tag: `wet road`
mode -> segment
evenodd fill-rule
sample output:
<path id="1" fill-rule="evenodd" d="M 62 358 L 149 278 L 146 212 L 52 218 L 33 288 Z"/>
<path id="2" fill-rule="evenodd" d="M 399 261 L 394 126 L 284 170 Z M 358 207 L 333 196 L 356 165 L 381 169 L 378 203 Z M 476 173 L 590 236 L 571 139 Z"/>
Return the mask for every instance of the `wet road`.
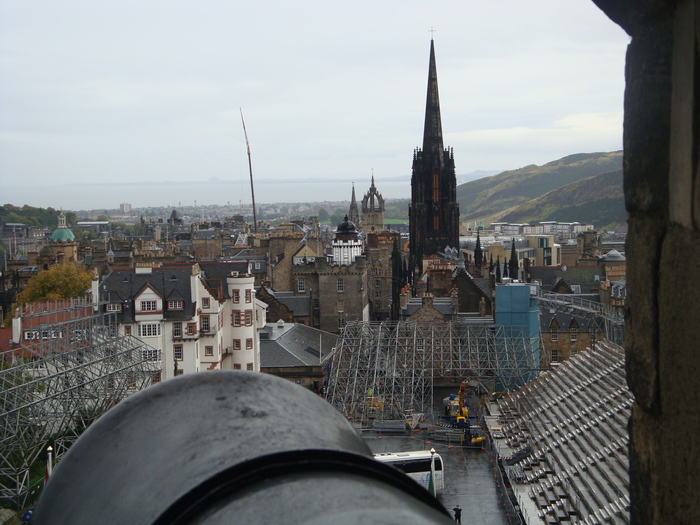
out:
<path id="1" fill-rule="evenodd" d="M 427 450 L 433 447 L 442 456 L 445 468 L 445 488 L 437 497 L 449 512 L 458 504 L 463 508 L 462 522 L 466 524 L 509 525 L 499 498 L 488 453 L 480 449 L 473 449 L 456 446 L 449 448 L 446 443 L 434 442 L 426 444 L 419 434 L 412 436 L 400 436 L 364 437 L 373 453 L 419 450 Z"/>

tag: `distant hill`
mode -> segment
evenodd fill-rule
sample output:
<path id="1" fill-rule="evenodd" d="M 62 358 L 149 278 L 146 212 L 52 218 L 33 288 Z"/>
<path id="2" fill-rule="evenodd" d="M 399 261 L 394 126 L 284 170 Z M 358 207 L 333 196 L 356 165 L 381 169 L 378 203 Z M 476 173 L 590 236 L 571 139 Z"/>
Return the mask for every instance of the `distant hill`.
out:
<path id="1" fill-rule="evenodd" d="M 624 222 L 626 218 L 622 189 L 622 152 L 574 154 L 541 166 L 531 165 L 457 186 L 457 196 L 463 221 L 504 222 L 534 222 L 544 220 L 591 222 L 598 227 Z"/>

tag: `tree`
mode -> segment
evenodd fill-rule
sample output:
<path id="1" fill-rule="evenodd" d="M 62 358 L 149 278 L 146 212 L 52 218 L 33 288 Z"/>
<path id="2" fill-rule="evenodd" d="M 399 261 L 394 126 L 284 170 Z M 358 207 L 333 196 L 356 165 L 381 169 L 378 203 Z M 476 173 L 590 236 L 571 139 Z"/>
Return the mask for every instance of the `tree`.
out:
<path id="1" fill-rule="evenodd" d="M 27 288 L 20 293 L 17 298 L 18 304 L 32 303 L 43 300 L 56 300 L 83 297 L 91 286 L 92 276 L 90 272 L 74 263 L 67 263 L 54 266 L 47 270 L 41 272 L 30 279 Z"/>
<path id="2" fill-rule="evenodd" d="M 330 216 L 328 212 L 325 208 L 320 208 L 318 211 L 318 219 L 321 223 L 325 222 L 329 220 Z"/>

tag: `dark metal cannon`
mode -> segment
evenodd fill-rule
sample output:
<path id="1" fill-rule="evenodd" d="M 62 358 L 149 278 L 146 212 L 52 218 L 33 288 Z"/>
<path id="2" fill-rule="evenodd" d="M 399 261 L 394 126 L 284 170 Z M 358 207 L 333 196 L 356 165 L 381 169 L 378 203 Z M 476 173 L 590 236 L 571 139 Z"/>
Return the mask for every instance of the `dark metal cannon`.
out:
<path id="1" fill-rule="evenodd" d="M 152 386 L 120 403 L 91 426 L 58 464 L 40 499 L 32 524 L 205 524 L 232 523 L 326 524 L 451 523 L 447 512 L 431 494 L 397 470 L 375 461 L 365 443 L 348 421 L 330 405 L 307 390 L 271 375 L 230 371 L 186 375 Z"/>

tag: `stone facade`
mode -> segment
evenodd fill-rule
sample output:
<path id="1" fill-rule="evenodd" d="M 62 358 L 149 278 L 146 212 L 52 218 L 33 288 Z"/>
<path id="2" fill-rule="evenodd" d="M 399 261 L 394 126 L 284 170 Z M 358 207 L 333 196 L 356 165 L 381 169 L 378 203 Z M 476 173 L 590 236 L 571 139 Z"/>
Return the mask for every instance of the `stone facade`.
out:
<path id="1" fill-rule="evenodd" d="M 317 259 L 314 264 L 296 265 L 292 268 L 294 280 L 298 283 L 299 279 L 304 279 L 304 285 L 311 295 L 313 303 L 313 317 L 314 327 L 333 333 L 338 333 L 346 323 L 353 321 L 368 321 L 370 316 L 368 290 L 368 268 L 366 258 L 362 256 L 356 258 L 351 265 L 339 265 L 330 263 L 324 259 Z"/>
<path id="2" fill-rule="evenodd" d="M 635 397 L 630 424 L 630 465 L 631 521 L 633 525 L 677 523 L 696 523 L 700 521 L 700 434 L 695 429 L 700 428 L 700 390 L 697 385 L 700 368 L 700 354 L 697 350 L 697 327 L 700 323 L 700 311 L 696 305 L 695 282 L 688 272 L 689 264 L 700 259 L 700 207 L 698 197 L 698 107 L 700 103 L 700 25 L 700 0 L 650 0 L 642 3 L 632 0 L 595 0 L 596 4 L 632 37 L 627 53 L 624 130 L 624 188 L 629 230 L 626 247 L 627 267 L 626 365 L 629 386 Z"/>
<path id="3" fill-rule="evenodd" d="M 375 186 L 374 177 L 372 177 L 371 187 L 362 199 L 362 230 L 366 236 L 370 233 L 378 233 L 384 231 L 384 199 Z"/>
<path id="4" fill-rule="evenodd" d="M 392 319 L 393 287 L 393 253 L 395 243 L 399 241 L 399 234 L 395 232 L 371 233 L 367 234 L 366 254 L 368 267 L 368 294 L 371 305 L 371 319 L 378 321 Z"/>

